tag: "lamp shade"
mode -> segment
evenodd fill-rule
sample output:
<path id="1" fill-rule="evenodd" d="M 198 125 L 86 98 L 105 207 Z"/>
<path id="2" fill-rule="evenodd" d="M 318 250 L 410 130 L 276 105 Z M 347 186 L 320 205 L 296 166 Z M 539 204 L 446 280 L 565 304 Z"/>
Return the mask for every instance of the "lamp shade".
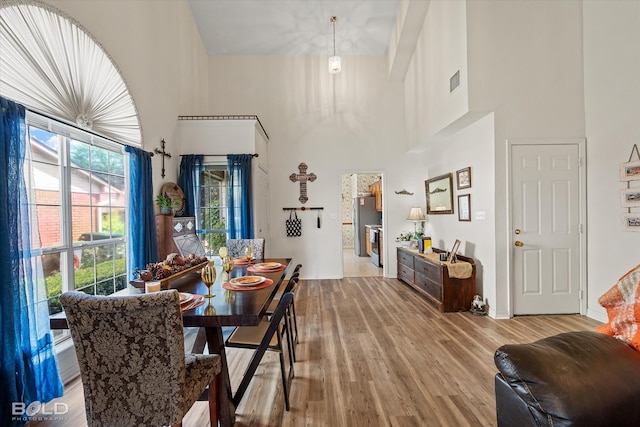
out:
<path id="1" fill-rule="evenodd" d="M 416 221 L 424 220 L 424 216 L 421 208 L 419 207 L 412 207 L 409 214 L 407 218 L 407 220 L 411 220 Z"/>
<path id="2" fill-rule="evenodd" d="M 336 55 L 329 57 L 328 67 L 328 71 L 332 74 L 336 74 L 340 72 L 341 70 L 341 57 L 339 56 L 334 56 Z"/>

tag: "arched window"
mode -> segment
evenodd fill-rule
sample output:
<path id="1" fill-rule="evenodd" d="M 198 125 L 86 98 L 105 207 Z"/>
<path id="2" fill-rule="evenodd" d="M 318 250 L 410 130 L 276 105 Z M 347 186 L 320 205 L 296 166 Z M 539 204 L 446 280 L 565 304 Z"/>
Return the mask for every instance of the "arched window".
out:
<path id="1" fill-rule="evenodd" d="M 78 24 L 55 9 L 38 1 L 0 0 L 0 96 L 11 99 L 27 107 L 28 154 L 24 166 L 28 172 L 27 189 L 34 214 L 30 222 L 32 235 L 40 254 L 38 260 L 43 270 L 49 314 L 55 317 L 61 310 L 58 297 L 63 292 L 75 289 L 91 294 L 107 295 L 125 289 L 127 285 L 126 256 L 126 220 L 128 179 L 123 145 L 141 146 L 142 138 L 138 115 L 132 97 L 117 67 L 99 44 Z M 58 344 L 58 361 L 62 378 L 65 382 L 77 373 L 77 367 L 66 332 L 56 331 L 54 335 Z"/>
<path id="2" fill-rule="evenodd" d="M 141 133 L 138 116 L 132 97 L 119 71 L 105 51 L 80 25 L 53 8 L 40 2 L 3 0 L 0 7 L 0 94 L 38 112 L 61 120 L 127 145 L 141 146 Z"/>

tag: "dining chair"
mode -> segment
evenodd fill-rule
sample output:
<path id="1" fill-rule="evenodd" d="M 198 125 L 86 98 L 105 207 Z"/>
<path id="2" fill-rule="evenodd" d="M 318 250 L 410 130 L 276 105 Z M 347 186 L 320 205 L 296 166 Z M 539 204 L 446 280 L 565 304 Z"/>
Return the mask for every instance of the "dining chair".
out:
<path id="1" fill-rule="evenodd" d="M 199 355 L 185 354 L 182 319 L 178 292 L 174 290 L 160 292 L 117 297 L 88 295 L 80 292 L 67 292 L 60 296 L 76 351 L 84 392 L 86 418 L 89 427 L 112 426 L 140 426 L 181 425 L 183 417 L 208 387 L 209 414 L 212 427 L 218 424 L 217 394 L 221 360 L 219 355 Z"/>
<path id="2" fill-rule="evenodd" d="M 238 257 L 243 257 L 245 253 L 245 248 L 249 246 L 253 247 L 254 253 L 254 257 L 257 259 L 264 259 L 265 247 L 265 238 L 256 238 L 254 239 L 227 239 L 226 245 L 228 249 L 228 255 L 235 258 Z"/>
<path id="3" fill-rule="evenodd" d="M 292 357 L 290 325 L 286 313 L 293 299 L 293 293 L 287 292 L 282 297 L 274 313 L 268 320 L 262 320 L 258 326 L 238 326 L 225 342 L 225 346 L 255 350 L 253 355 L 234 397 L 234 405 L 238 405 L 247 389 L 264 355 L 268 350 L 278 352 L 280 364 L 283 390 L 285 404 L 285 408 L 288 412 L 290 408 L 289 392 L 292 380 L 294 376 L 294 362 Z M 285 364 L 283 338 L 286 333 L 287 340 L 287 349 L 289 356 L 289 368 L 287 373 Z"/>
<path id="4" fill-rule="evenodd" d="M 294 291 L 299 281 L 299 277 L 302 264 L 297 264 L 293 271 L 291 276 L 289 279 L 282 282 L 271 303 L 267 310 L 267 315 L 272 315 L 281 297 L 286 291 L 289 281 L 294 281 L 291 287 L 288 288 L 290 292 L 294 293 L 294 298 L 291 305 L 286 314 L 289 318 L 292 325 L 292 353 L 294 361 L 297 361 L 296 352 L 296 345 L 298 342 L 298 333 L 297 318 L 295 308 L 295 297 L 296 293 Z"/>

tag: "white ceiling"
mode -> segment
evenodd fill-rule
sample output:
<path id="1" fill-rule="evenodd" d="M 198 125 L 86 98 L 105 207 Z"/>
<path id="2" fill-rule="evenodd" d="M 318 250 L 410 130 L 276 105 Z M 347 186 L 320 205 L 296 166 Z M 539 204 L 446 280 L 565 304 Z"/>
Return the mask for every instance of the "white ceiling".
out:
<path id="1" fill-rule="evenodd" d="M 387 51 L 400 0 L 188 0 L 204 44 L 209 55 L 331 55 L 333 50 L 333 32 L 330 16 L 337 16 L 336 31 L 336 53 L 341 56 L 362 55 L 384 55 Z"/>

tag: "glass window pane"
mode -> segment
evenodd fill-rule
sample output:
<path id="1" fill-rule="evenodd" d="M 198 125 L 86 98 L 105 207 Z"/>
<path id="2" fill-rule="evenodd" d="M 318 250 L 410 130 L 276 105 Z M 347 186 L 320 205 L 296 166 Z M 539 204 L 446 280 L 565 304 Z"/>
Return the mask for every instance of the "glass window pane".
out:
<path id="1" fill-rule="evenodd" d="M 220 247 L 226 246 L 226 240 L 227 238 L 226 231 L 221 233 L 207 233 L 200 236 L 201 240 L 207 256 L 213 256 L 218 254 Z"/>
<path id="2" fill-rule="evenodd" d="M 42 254 L 42 261 L 47 298 L 49 299 L 49 313 L 52 314 L 58 313 L 62 311 L 58 297 L 63 291 L 63 280 L 60 272 L 61 270 L 60 260 L 61 258 L 60 253 Z"/>
<path id="3" fill-rule="evenodd" d="M 121 276 L 117 276 L 114 278 L 115 282 L 115 288 L 116 292 L 127 288 L 127 284 L 126 277 L 125 275 L 119 275 Z"/>
<path id="4" fill-rule="evenodd" d="M 115 175 L 124 176 L 124 156 L 122 153 L 110 152 L 109 155 L 109 172 Z"/>
<path id="5" fill-rule="evenodd" d="M 108 295 L 112 294 L 115 290 L 114 289 L 114 282 L 113 278 L 108 278 L 110 279 L 104 281 L 96 283 L 96 294 L 99 295 Z"/>
<path id="6" fill-rule="evenodd" d="M 115 245 L 115 256 L 114 273 L 117 275 L 126 275 L 126 245 L 123 243 L 119 243 Z"/>
<path id="7" fill-rule="evenodd" d="M 93 240 L 93 223 L 96 221 L 92 221 L 92 207 L 73 206 L 71 214 L 72 216 L 72 237 L 74 242 L 81 241 L 89 241 Z"/>
<path id="8" fill-rule="evenodd" d="M 75 268 L 74 275 L 74 289 L 80 289 L 86 286 L 86 285 L 95 283 L 95 275 L 94 268 L 95 260 L 93 248 L 87 248 L 83 249 L 78 249 L 74 250 L 74 266 L 79 265 Z"/>
<path id="9" fill-rule="evenodd" d="M 40 241 L 38 242 L 33 242 L 35 247 L 46 248 L 56 247 L 62 245 L 61 222 L 61 206 L 51 206 L 37 205 L 35 208 L 35 213 L 37 216 L 37 221 Z M 34 232 L 34 239 L 36 234 Z"/>
<path id="10" fill-rule="evenodd" d="M 109 172 L 109 152 L 101 147 L 91 146 L 90 152 L 91 157 L 90 164 L 91 165 L 90 169 L 94 171 L 103 172 Z"/>
<path id="11" fill-rule="evenodd" d="M 57 134 L 31 126 L 29 128 L 29 135 L 31 152 L 31 156 L 33 160 L 45 163 L 59 164 L 59 138 Z"/>
<path id="12" fill-rule="evenodd" d="M 110 187 L 110 202 L 111 206 L 121 206 L 121 207 L 126 205 L 125 188 L 125 177 L 113 175 L 109 177 Z"/>
<path id="13" fill-rule="evenodd" d="M 89 159 L 90 145 L 80 141 L 72 140 L 70 142 L 70 157 L 72 166 L 85 169 L 89 169 Z"/>
<path id="14" fill-rule="evenodd" d="M 109 235 L 114 238 L 119 238 L 125 236 L 126 226 L 125 222 L 126 216 L 125 208 L 100 208 L 101 219 L 99 228 L 101 233 L 100 235 L 109 236 Z M 94 236 L 94 240 L 97 240 L 97 236 Z"/>
<path id="15" fill-rule="evenodd" d="M 71 201 L 73 205 L 84 205 L 86 206 L 91 205 L 91 185 L 90 174 L 83 170 L 76 168 L 71 168 Z"/>

